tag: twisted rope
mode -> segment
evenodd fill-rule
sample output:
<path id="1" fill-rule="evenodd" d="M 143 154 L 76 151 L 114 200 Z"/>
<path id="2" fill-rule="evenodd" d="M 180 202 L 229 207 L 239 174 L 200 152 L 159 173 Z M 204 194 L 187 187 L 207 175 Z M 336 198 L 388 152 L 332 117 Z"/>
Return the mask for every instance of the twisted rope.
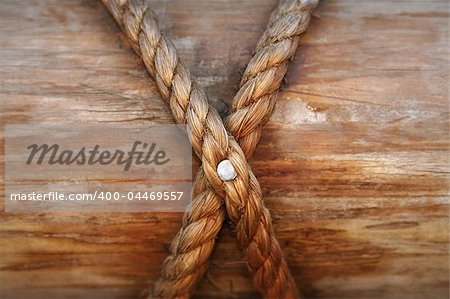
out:
<path id="1" fill-rule="evenodd" d="M 318 5 L 318 0 L 283 0 L 271 15 L 267 27 L 257 45 L 255 52 L 245 70 L 240 83 L 240 88 L 233 100 L 230 114 L 226 120 L 226 125 L 229 132 L 236 138 L 248 159 L 252 156 L 260 138 L 262 126 L 268 119 L 272 113 L 277 98 L 277 94 L 288 67 L 288 62 L 296 53 L 299 43 L 300 36 L 308 27 L 312 11 Z"/>
<path id="2" fill-rule="evenodd" d="M 163 265 L 162 277 L 155 289 L 155 296 L 165 298 L 188 298 L 205 271 L 205 264 L 213 249 L 215 237 L 219 231 L 225 217 L 221 199 L 225 198 L 226 209 L 229 217 L 237 225 L 237 237 L 246 254 L 256 284 L 268 298 L 297 298 L 296 288 L 273 232 L 270 216 L 262 201 L 260 187 L 245 159 L 250 158 L 259 139 L 261 127 L 272 111 L 277 92 L 287 68 L 287 60 L 293 56 L 298 45 L 298 35 L 306 29 L 309 19 L 309 13 L 317 1 L 284 1 L 272 15 L 269 25 L 259 43 L 255 54 L 247 67 L 241 82 L 241 88 L 233 101 L 233 112 L 227 121 L 228 127 L 244 146 L 245 156 L 234 139 L 228 135 L 217 112 L 209 106 L 204 94 L 192 80 L 188 71 L 178 59 L 174 46 L 160 31 L 153 12 L 149 8 L 147 2 L 142 0 L 102 0 L 128 36 L 135 51 L 142 57 L 149 72 L 155 80 L 162 96 L 168 103 L 176 121 L 181 124 L 187 124 L 188 131 L 194 150 L 202 161 L 202 168 L 194 182 L 192 211 L 184 215 L 182 228 L 172 243 L 171 254 Z M 222 182 L 216 172 L 216 166 L 222 159 L 229 159 L 239 175 L 233 182 Z"/>

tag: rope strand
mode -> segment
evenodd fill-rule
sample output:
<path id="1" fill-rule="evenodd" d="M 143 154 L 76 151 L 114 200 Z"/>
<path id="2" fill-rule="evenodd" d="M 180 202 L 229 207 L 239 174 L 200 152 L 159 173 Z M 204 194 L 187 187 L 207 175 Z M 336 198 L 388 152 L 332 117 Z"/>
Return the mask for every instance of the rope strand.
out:
<path id="1" fill-rule="evenodd" d="M 245 155 L 234 139 L 228 135 L 218 114 L 208 103 L 204 94 L 193 81 L 188 71 L 179 60 L 174 46 L 160 31 L 153 13 L 148 6 L 148 2 L 143 0 L 103 0 L 105 5 L 128 36 L 134 49 L 143 59 L 147 69 L 154 79 L 163 98 L 169 105 L 175 119 L 178 123 L 187 125 L 190 139 L 195 152 L 202 161 L 202 167 L 194 183 L 194 196 L 191 212 L 185 214 L 182 227 L 172 243 L 170 256 L 164 262 L 162 276 L 155 289 L 155 295 L 159 298 L 188 298 L 205 271 L 205 264 L 214 246 L 215 237 L 220 230 L 225 216 L 222 206 L 223 197 L 228 215 L 236 225 L 238 241 L 244 249 L 256 284 L 267 298 L 294 298 L 298 296 L 295 285 L 272 229 L 270 214 L 263 204 L 260 186 L 250 169 L 246 160 L 251 157 L 260 135 L 260 126 L 266 121 L 272 110 L 276 97 L 276 93 L 287 68 L 286 60 L 293 56 L 298 44 L 298 35 L 305 30 L 309 19 L 309 12 L 304 4 L 317 1 L 284 1 L 272 15 L 270 23 L 259 43 L 255 54 L 247 67 L 241 82 L 241 88 L 233 101 L 233 114 L 227 119 L 227 125 L 245 149 Z M 222 182 L 216 172 L 216 166 L 222 159 L 229 159 L 237 171 L 238 177 L 233 182 Z M 291 24 L 294 19 L 297 31 L 293 25 L 282 27 L 285 22 Z M 302 11 L 294 3 L 303 3 Z M 303 16 L 295 18 L 300 11 Z M 263 107 L 257 111 L 255 107 Z M 252 112 L 255 116 L 250 118 Z"/>
<path id="2" fill-rule="evenodd" d="M 233 100 L 230 114 L 226 120 L 226 125 L 229 132 L 236 138 L 248 159 L 252 156 L 260 138 L 262 125 L 266 122 L 272 113 L 280 86 L 287 71 L 289 60 L 293 58 L 298 48 L 300 36 L 308 28 L 312 10 L 318 5 L 318 0 L 283 0 L 271 15 L 268 25 L 257 45 L 255 52 L 245 70 L 240 83 L 240 88 Z"/>

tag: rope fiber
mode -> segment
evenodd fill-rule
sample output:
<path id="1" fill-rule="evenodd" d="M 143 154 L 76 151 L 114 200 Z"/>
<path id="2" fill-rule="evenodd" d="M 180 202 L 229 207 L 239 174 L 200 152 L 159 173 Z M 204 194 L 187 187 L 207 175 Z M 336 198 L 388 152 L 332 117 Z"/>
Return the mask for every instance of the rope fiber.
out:
<path id="1" fill-rule="evenodd" d="M 142 59 L 150 75 L 154 78 L 161 96 L 169 106 L 176 122 L 185 125 L 194 150 L 202 163 L 193 185 L 192 209 L 184 215 L 181 229 L 172 242 L 169 255 L 163 263 L 162 274 L 148 298 L 189 298 L 206 270 L 206 264 L 214 247 L 215 240 L 227 215 L 236 227 L 236 237 L 246 256 L 256 287 L 265 298 L 300 298 L 298 291 L 273 230 L 270 214 L 263 202 L 261 188 L 248 163 L 260 139 L 262 126 L 270 117 L 276 101 L 279 88 L 287 70 L 288 61 L 294 56 L 298 47 L 300 34 L 304 32 L 308 26 L 312 10 L 317 6 L 318 0 L 282 0 L 271 16 L 269 22 L 243 75 L 239 90 L 234 98 L 230 113 L 224 124 L 216 110 L 209 105 L 205 93 L 195 82 L 179 58 L 172 42 L 161 32 L 154 13 L 150 8 L 148 0 L 101 0 L 105 5 L 128 38 L 134 50 Z M 230 160 L 238 176 L 232 181 L 222 181 L 216 172 L 217 165 L 224 159 Z"/>

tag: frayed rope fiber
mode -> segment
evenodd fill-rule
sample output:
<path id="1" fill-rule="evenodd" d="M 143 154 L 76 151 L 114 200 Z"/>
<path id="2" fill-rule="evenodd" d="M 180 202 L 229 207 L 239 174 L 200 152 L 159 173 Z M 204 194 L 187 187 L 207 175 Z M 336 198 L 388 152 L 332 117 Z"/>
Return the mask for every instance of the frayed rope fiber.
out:
<path id="1" fill-rule="evenodd" d="M 192 210 L 184 215 L 182 227 L 171 244 L 170 253 L 163 265 L 162 274 L 148 298 L 189 298 L 206 270 L 206 264 L 214 247 L 216 238 L 227 215 L 236 227 L 236 237 L 245 254 L 256 286 L 264 298 L 299 298 L 300 296 L 273 230 L 270 214 L 263 202 L 261 188 L 248 163 L 260 139 L 262 126 L 269 119 L 275 104 L 279 88 L 287 70 L 287 64 L 297 51 L 300 34 L 307 30 L 312 10 L 317 6 L 318 0 L 282 0 L 272 15 L 240 82 L 240 88 L 233 100 L 231 112 L 224 123 L 215 109 L 209 105 L 205 93 L 195 82 L 187 69 L 180 60 L 173 44 L 161 31 L 149 2 L 145 0 L 101 0 L 105 5 L 126 35 L 137 54 L 141 57 L 149 73 L 154 79 L 162 97 L 169 106 L 176 122 L 185 125 L 194 150 L 202 164 L 193 184 Z M 218 176 L 217 167 L 222 160 L 229 160 L 237 174 L 233 180 L 224 181 Z"/>

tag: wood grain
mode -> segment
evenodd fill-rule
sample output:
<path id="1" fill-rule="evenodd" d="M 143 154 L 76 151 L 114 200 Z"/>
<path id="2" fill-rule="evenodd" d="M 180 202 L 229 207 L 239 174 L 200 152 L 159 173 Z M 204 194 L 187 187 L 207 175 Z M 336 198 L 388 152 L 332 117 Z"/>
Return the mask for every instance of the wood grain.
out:
<path id="1" fill-rule="evenodd" d="M 254 170 L 262 185 L 266 202 L 272 213 L 276 232 L 299 285 L 307 298 L 449 298 L 449 114 L 448 1 L 322 1 L 307 33 L 303 36 L 298 54 L 290 65 L 289 73 L 274 114 L 265 129 L 254 159 Z M 3 137 L 5 123 L 173 123 L 169 112 L 141 63 L 99 1 L 2 0 L 0 7 L 0 108 Z M 0 213 L 0 298 L 136 298 L 158 277 L 160 266 L 167 253 L 170 242 L 180 225 L 182 215 L 178 213 Z M 236 89 L 241 71 L 245 66 L 275 4 L 274 0 L 191 1 L 152 1 L 165 31 L 174 41 L 183 59 L 204 88 L 216 108 L 225 113 Z M 231 230 L 226 227 L 221 233 L 207 277 L 200 286 L 195 298 L 254 298 L 256 294 Z M 4 177 L 4 137 L 1 141 L 2 182 Z"/>

